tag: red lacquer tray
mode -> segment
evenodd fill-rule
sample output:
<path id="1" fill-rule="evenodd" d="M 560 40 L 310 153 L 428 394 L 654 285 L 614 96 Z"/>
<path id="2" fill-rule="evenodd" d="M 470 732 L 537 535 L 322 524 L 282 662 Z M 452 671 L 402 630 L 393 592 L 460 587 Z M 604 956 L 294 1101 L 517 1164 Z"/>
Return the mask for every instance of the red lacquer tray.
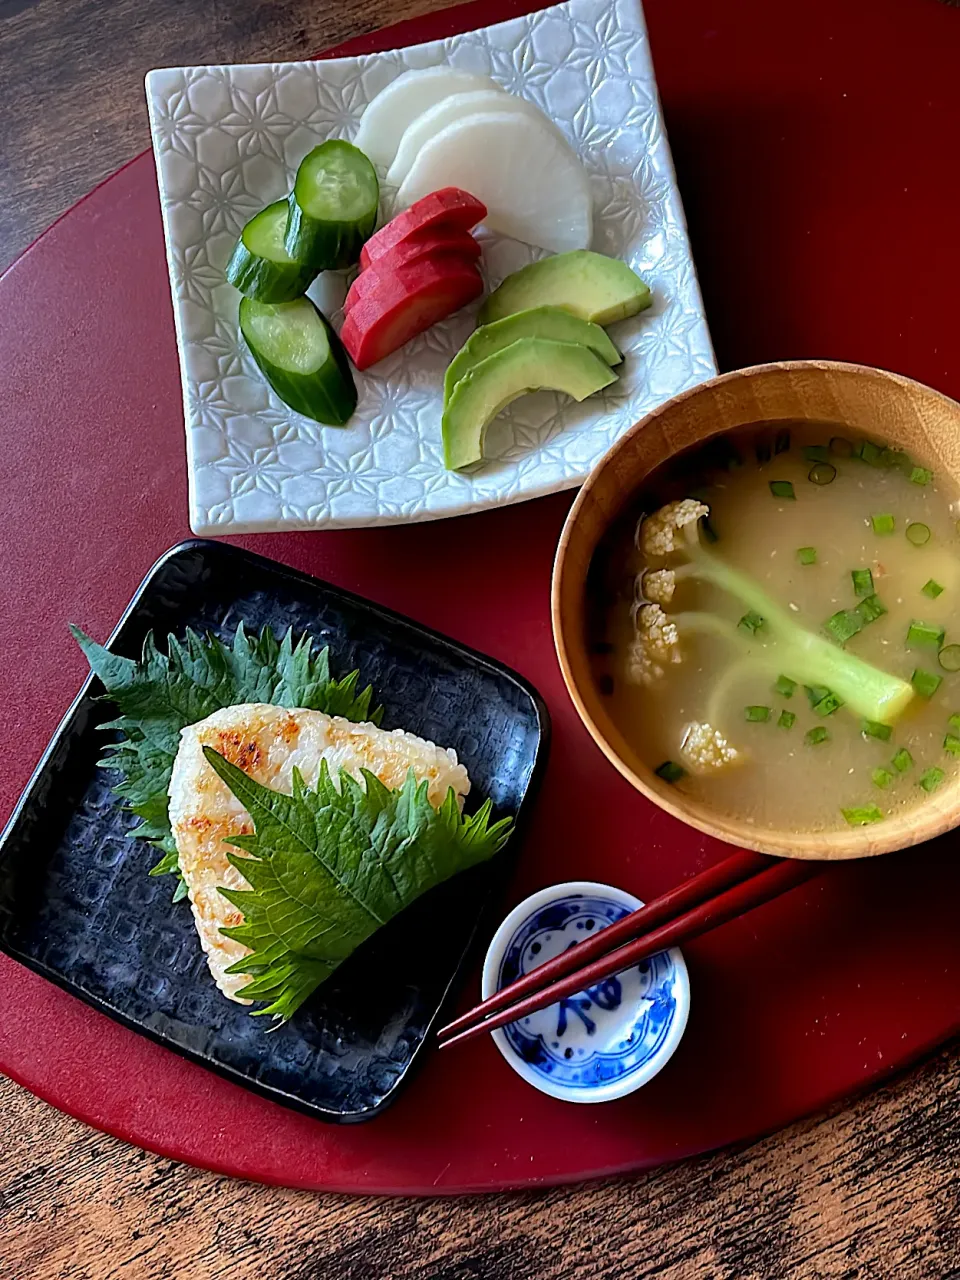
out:
<path id="1" fill-rule="evenodd" d="M 834 874 L 688 947 L 693 996 L 690 1028 L 670 1068 L 634 1097 L 600 1107 L 562 1105 L 527 1088 L 487 1042 L 430 1059 L 395 1108 L 368 1125 L 331 1128 L 260 1100 L 126 1030 L 0 956 L 0 1068 L 45 1099 L 98 1127 L 166 1155 L 233 1174 L 301 1187 L 384 1192 L 445 1192 L 563 1181 L 652 1165 L 764 1132 L 866 1085 L 928 1050 L 960 1028 L 959 842 L 951 838 Z M 652 48 L 721 367 L 782 357 L 823 356 L 880 364 L 960 394 L 955 302 L 960 286 L 960 173 L 954 151 L 960 131 L 960 12 L 929 0 L 815 0 L 799 8 L 765 1 L 646 0 Z M 0 593 L 0 689 L 7 716 L 0 810 L 7 814 L 85 672 L 64 626 L 69 618 L 104 636 L 156 555 L 188 533 L 179 380 L 152 160 L 143 155 L 78 205 L 22 257 L 0 281 L 0 490 L 6 499 Z M 725 849 L 665 816 L 629 788 L 588 740 L 563 691 L 549 636 L 548 591 L 552 554 L 569 499 L 562 496 L 439 525 L 242 539 L 245 545 L 401 610 L 511 664 L 537 684 L 549 703 L 555 730 L 551 762 L 507 907 L 538 886 L 576 876 L 611 881 L 648 898 L 722 855 Z M 501 0 L 467 5 L 355 41 L 338 52 L 362 52 L 466 30 L 535 6 Z M 463 1000 L 477 997 L 476 974 Z"/>

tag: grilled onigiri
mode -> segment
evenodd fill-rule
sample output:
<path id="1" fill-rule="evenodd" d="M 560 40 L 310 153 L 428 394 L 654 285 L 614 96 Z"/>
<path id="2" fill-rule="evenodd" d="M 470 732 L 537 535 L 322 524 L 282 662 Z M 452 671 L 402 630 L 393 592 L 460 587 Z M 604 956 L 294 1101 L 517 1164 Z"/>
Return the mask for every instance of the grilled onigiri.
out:
<path id="1" fill-rule="evenodd" d="M 402 730 L 385 731 L 369 723 L 356 723 L 313 710 L 284 708 L 256 703 L 228 707 L 183 730 L 169 785 L 169 815 L 183 875 L 201 943 L 214 981 L 224 995 L 246 1005 L 236 992 L 250 980 L 245 974 L 228 974 L 226 969 L 250 952 L 247 947 L 224 936 L 219 930 L 241 924 L 243 915 L 218 892 L 218 885 L 239 891 L 250 887 L 228 860 L 228 853 L 241 853 L 225 841 L 254 830 L 248 814 L 203 757 L 202 747 L 210 746 L 260 784 L 291 794 L 293 767 L 298 768 L 309 786 L 316 786 L 322 759 L 336 780 L 341 768 L 359 780 L 361 768 L 370 771 L 389 789 L 399 788 L 412 768 L 418 782 L 428 781 L 428 800 L 437 808 L 452 787 L 461 805 L 470 788 L 469 776 L 452 749 L 445 749 Z"/>

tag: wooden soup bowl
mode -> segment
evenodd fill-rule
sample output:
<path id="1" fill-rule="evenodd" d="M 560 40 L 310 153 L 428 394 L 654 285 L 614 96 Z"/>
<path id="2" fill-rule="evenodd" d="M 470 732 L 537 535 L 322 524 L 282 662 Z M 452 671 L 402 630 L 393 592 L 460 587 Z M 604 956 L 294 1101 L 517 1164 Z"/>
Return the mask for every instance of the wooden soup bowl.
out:
<path id="1" fill-rule="evenodd" d="M 586 576 L 596 547 L 610 524 L 652 471 L 678 453 L 723 432 L 752 425 L 802 420 L 836 427 L 834 434 L 870 436 L 901 449 L 942 475 L 949 475 L 960 492 L 960 404 L 925 386 L 898 375 L 865 366 L 825 361 L 791 361 L 742 369 L 707 381 L 668 401 L 629 430 L 598 463 L 581 490 L 566 521 L 558 547 L 552 580 L 552 625 L 559 662 L 567 689 L 587 729 L 612 764 L 640 791 L 666 811 L 718 839 L 750 849 L 795 858 L 837 860 L 884 853 L 925 841 L 960 824 L 960 776 L 953 777 L 913 809 L 870 826 L 823 832 L 764 831 L 691 798 L 657 777 L 615 726 L 593 677 L 586 643 Z"/>

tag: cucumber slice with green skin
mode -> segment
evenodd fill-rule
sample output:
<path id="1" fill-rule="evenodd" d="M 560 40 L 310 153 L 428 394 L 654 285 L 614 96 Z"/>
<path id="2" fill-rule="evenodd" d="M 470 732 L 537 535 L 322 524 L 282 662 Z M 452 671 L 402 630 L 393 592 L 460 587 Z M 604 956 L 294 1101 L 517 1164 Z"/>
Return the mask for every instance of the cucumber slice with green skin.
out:
<path id="1" fill-rule="evenodd" d="M 316 271 L 345 268 L 357 262 L 363 245 L 373 232 L 378 213 L 379 185 L 374 167 L 361 151 L 345 141 L 332 139 L 313 149 L 301 162 L 290 198 L 284 246 L 290 256 L 311 266 Z"/>
<path id="2" fill-rule="evenodd" d="M 240 329 L 257 364 L 275 393 L 292 409 L 320 423 L 341 426 L 348 421 L 356 406 L 357 392 L 343 346 L 330 324 L 310 300 L 305 297 L 281 304 L 267 304 L 244 297 L 240 304 Z"/>
<path id="3" fill-rule="evenodd" d="M 616 381 L 617 377 L 596 353 L 581 344 L 525 336 L 485 358 L 458 382 L 442 416 L 442 433 L 446 468 L 457 470 L 481 461 L 486 427 L 509 403 L 526 393 L 545 388 L 564 392 L 579 401 Z"/>
<path id="4" fill-rule="evenodd" d="M 246 223 L 226 268 L 226 279 L 249 298 L 266 303 L 278 303 L 290 301 L 303 295 L 318 273 L 289 255 L 284 245 L 289 209 L 288 201 L 284 199 L 271 204 Z"/>
<path id="5" fill-rule="evenodd" d="M 518 312 L 476 329 L 447 368 L 444 379 L 444 407 L 448 404 L 457 383 L 484 359 L 521 338 L 530 337 L 575 342 L 590 349 L 610 367 L 622 362 L 622 354 L 602 328 L 557 307 L 543 306 Z"/>

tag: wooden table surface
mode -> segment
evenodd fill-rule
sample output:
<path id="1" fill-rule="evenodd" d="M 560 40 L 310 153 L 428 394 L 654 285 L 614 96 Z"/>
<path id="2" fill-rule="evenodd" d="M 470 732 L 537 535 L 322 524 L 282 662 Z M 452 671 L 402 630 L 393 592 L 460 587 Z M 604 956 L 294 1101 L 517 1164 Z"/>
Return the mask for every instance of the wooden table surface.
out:
<path id="1" fill-rule="evenodd" d="M 252 1186 L 174 1164 L 101 1135 L 60 1114 L 9 1081 L 0 1078 L 0 1275 L 6 1280 L 159 1280 L 166 1277 L 295 1280 L 431 1277 L 437 1280 L 489 1280 L 713 1277 L 734 1280 L 960 1277 L 960 1050 L 955 1046 L 871 1095 L 748 1147 L 639 1177 L 582 1188 L 461 1200 L 391 1201 L 324 1196 Z M 5 89 L 0 140 L 0 266 L 5 265 L 62 211 L 149 142 L 141 79 L 151 65 L 294 58 L 442 4 L 443 0 L 151 0 L 0 0 L 0 81 Z"/>

